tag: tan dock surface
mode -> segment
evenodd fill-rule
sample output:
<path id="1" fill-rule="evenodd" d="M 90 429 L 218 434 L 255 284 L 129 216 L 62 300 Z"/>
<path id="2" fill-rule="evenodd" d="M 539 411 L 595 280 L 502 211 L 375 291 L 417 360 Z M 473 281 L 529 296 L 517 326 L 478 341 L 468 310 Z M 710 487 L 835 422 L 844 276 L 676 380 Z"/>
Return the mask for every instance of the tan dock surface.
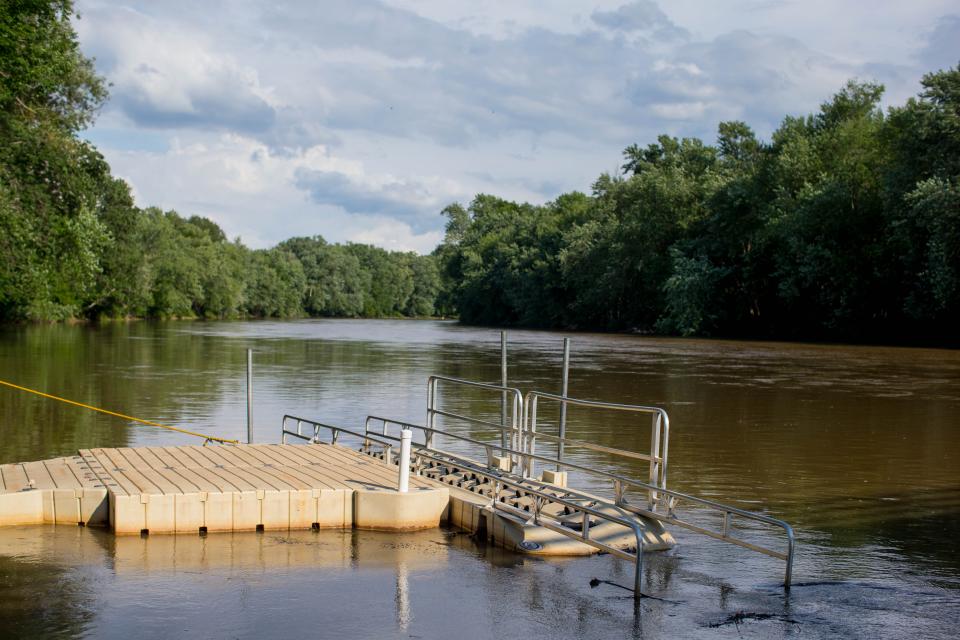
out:
<path id="1" fill-rule="evenodd" d="M 118 533 L 211 531 L 354 526 L 354 493 L 397 489 L 397 469 L 379 460 L 338 445 L 301 445 L 259 444 L 231 446 L 193 446 L 83 449 L 75 456 L 35 462 L 0 465 L 0 524 L 68 523 L 109 524 Z M 411 493 L 440 486 L 427 478 L 410 477 Z"/>
<path id="2" fill-rule="evenodd" d="M 340 445 L 316 443 L 303 445 L 267 444 L 81 449 L 77 455 L 41 461 L 0 465 L 0 525 L 60 524 L 109 526 L 118 534 L 182 533 L 195 535 L 219 531 L 235 531 L 351 528 L 405 531 L 437 527 L 442 522 L 488 538 L 506 549 L 549 555 L 584 555 L 597 552 L 595 547 L 531 522 L 525 514 L 510 515 L 490 507 L 493 499 L 529 513 L 530 498 L 502 488 L 494 499 L 492 482 L 479 483 L 469 469 L 483 466 L 474 462 L 440 464 L 410 478 L 410 491 L 397 492 L 398 466 L 384 462 L 376 452 L 362 453 Z M 591 524 L 590 538 L 622 549 L 636 543 L 630 528 L 598 521 Z M 644 524 L 645 549 L 669 548 L 675 543 L 658 522 Z M 563 515 L 559 506 L 545 505 L 542 512 L 564 519 L 583 520 L 579 514 Z"/>

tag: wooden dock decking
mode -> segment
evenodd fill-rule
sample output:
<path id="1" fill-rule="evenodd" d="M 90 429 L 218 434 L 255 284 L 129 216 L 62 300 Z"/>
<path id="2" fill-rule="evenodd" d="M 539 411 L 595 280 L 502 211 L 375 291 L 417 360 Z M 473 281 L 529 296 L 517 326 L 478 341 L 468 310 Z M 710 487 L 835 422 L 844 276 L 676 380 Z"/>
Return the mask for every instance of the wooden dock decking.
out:
<path id="1" fill-rule="evenodd" d="M 299 445 L 259 444 L 231 446 L 190 446 L 82 449 L 78 455 L 42 461 L 0 465 L 0 524 L 32 524 L 43 523 L 109 525 L 118 533 L 222 531 L 324 527 L 349 527 L 355 525 L 355 492 L 396 491 L 397 470 L 381 461 L 338 445 Z M 410 478 L 411 496 L 427 489 L 449 491 L 439 483 L 420 477 Z"/>

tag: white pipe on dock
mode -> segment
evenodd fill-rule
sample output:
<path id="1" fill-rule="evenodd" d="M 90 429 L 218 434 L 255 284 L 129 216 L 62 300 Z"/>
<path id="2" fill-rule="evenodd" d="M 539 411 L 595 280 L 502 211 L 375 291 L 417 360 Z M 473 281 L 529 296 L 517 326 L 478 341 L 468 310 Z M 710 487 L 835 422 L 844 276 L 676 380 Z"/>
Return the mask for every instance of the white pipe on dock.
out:
<path id="1" fill-rule="evenodd" d="M 401 443 L 399 465 L 398 492 L 407 494 L 409 486 L 410 460 L 412 433 L 411 429 L 403 429 L 401 432 Z"/>

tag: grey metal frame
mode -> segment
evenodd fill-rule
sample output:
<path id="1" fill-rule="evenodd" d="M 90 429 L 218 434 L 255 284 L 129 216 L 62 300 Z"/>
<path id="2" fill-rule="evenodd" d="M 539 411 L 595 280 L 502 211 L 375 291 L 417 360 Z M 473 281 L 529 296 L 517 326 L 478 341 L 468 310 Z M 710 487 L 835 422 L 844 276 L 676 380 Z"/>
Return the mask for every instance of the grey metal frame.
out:
<path id="1" fill-rule="evenodd" d="M 534 390 L 526 394 L 524 419 L 525 431 L 524 440 L 528 451 L 534 454 L 537 437 L 558 443 L 558 460 L 562 462 L 564 451 L 563 444 L 569 444 L 585 448 L 649 461 L 649 470 L 648 483 L 662 489 L 666 489 L 667 473 L 667 459 L 669 435 L 669 417 L 666 411 L 659 407 L 625 404 L 573 398 Z M 559 402 L 562 410 L 569 405 L 600 409 L 647 414 L 651 414 L 651 447 L 650 454 L 645 454 L 595 445 L 566 438 L 565 420 L 561 420 L 558 437 L 537 433 L 537 410 L 540 398 Z M 535 476 L 535 469 L 532 465 L 527 471 L 528 476 Z M 651 501 L 656 501 L 655 491 L 651 495 Z"/>
<path id="2" fill-rule="evenodd" d="M 436 416 L 442 416 L 499 430 L 501 434 L 501 446 L 506 449 L 507 441 L 507 431 L 512 432 L 512 444 L 514 449 L 519 449 L 522 443 L 522 437 L 524 409 L 523 394 L 519 389 L 502 385 L 490 384 L 437 375 L 431 375 L 428 379 L 428 400 L 426 424 L 430 429 L 434 429 L 436 425 Z M 458 386 L 463 386 L 497 392 L 498 396 L 512 398 L 512 409 L 510 413 L 510 428 L 493 422 L 437 409 L 440 382 Z M 432 448 L 432 436 L 435 431 L 431 431 L 427 437 L 426 443 L 428 448 Z"/>
<path id="3" fill-rule="evenodd" d="M 490 505 L 492 509 L 505 512 L 596 548 L 610 554 L 634 563 L 634 597 L 640 600 L 643 562 L 643 527 L 628 515 L 620 517 L 599 510 L 577 501 L 577 498 L 597 502 L 596 497 L 572 491 L 565 492 L 579 497 L 571 499 L 562 497 L 542 491 L 549 486 L 538 482 L 539 488 L 530 486 L 531 480 L 506 478 L 503 471 L 477 469 L 469 460 L 471 472 L 484 477 L 494 485 Z M 335 444 L 340 434 L 345 433 L 362 439 L 366 448 L 372 442 L 384 447 L 384 459 L 387 464 L 392 464 L 391 450 L 394 442 L 401 439 L 384 433 L 374 434 L 369 431 L 371 421 L 384 421 L 384 430 L 387 424 L 451 435 L 447 433 L 419 425 L 368 415 L 363 433 L 295 416 L 284 415 L 282 433 L 284 437 L 288 435 L 315 443 L 320 443 L 319 434 L 320 429 L 327 429 L 332 432 L 330 444 Z M 580 532 L 549 521 L 541 511 L 547 502 L 559 504 L 583 514 L 584 524 L 592 516 L 631 529 L 637 544 L 633 553 L 590 538 L 589 526 L 582 526 Z M 416 449 L 412 456 L 414 469 L 417 475 L 421 475 L 423 458 L 438 464 L 449 464 L 455 456 L 428 448 L 425 444 L 411 443 Z M 505 487 L 535 498 L 532 513 L 502 503 L 501 493 Z M 313 426 L 314 436 L 304 435 L 301 428 L 304 423 Z M 288 430 L 285 423 L 289 420 L 297 420 L 297 431 Z M 501 448 L 460 436 L 453 437 L 490 447 Z"/>
<path id="4" fill-rule="evenodd" d="M 381 437 L 399 442 L 399 438 L 387 434 L 387 424 L 423 431 L 425 435 L 431 432 L 486 448 L 488 470 L 493 470 L 492 449 L 499 449 L 501 453 L 517 455 L 524 463 L 521 468 L 526 468 L 531 459 L 569 469 L 573 469 L 612 480 L 614 499 L 610 505 L 637 515 L 642 515 L 763 554 L 785 562 L 784 587 L 789 590 L 792 579 L 792 569 L 795 551 L 795 535 L 791 526 L 785 521 L 735 507 L 597 469 L 525 451 L 519 451 L 439 430 L 398 420 L 371 415 L 366 418 L 365 427 L 368 435 L 371 422 L 382 422 Z M 758 545 L 733 536 L 731 531 L 732 515 L 782 529 L 786 539 L 787 549 L 786 553 Z M 688 502 L 722 514 L 722 526 L 719 531 L 706 528 L 678 517 L 675 511 L 680 502 Z M 631 487 L 644 491 L 648 496 L 647 509 L 628 502 L 627 492 Z M 569 489 L 563 490 L 570 494 L 578 494 L 585 498 L 598 499 L 598 497 Z M 666 513 L 657 510 L 664 502 L 666 507 Z M 443 453 L 456 459 L 456 454 Z M 523 482 L 531 482 L 532 478 L 527 477 Z M 465 463 L 477 463 L 464 458 Z"/>
<path id="5" fill-rule="evenodd" d="M 320 428 L 331 430 L 331 444 L 337 444 L 338 439 L 341 432 L 369 440 L 369 434 L 360 433 L 349 429 L 287 414 L 282 417 L 281 432 L 281 444 L 286 444 L 288 435 L 312 443 L 320 443 Z M 386 447 L 385 457 L 389 463 L 391 459 L 392 443 L 381 443 Z M 303 423 L 310 425 L 313 429 L 313 435 L 303 435 Z M 288 421 L 296 421 L 296 431 L 288 430 L 287 425 Z"/>
<path id="6" fill-rule="evenodd" d="M 386 433 L 388 424 L 419 430 L 424 434 L 424 445 L 415 444 L 418 457 L 433 449 L 433 436 L 437 434 L 483 447 L 487 457 L 487 471 L 475 470 L 506 481 L 493 458 L 494 449 L 520 465 L 521 477 L 511 481 L 524 492 L 530 488 L 523 483 L 538 482 L 531 477 L 535 461 L 555 465 L 557 469 L 571 469 L 612 480 L 614 500 L 608 505 L 627 512 L 651 518 L 782 560 L 785 564 L 784 585 L 789 591 L 795 550 L 795 537 L 792 527 L 784 521 L 666 488 L 667 441 L 669 434 L 669 419 L 665 411 L 660 408 L 582 400 L 535 391 L 529 393 L 525 403 L 519 390 L 500 386 L 432 375 L 428 383 L 428 425 L 424 426 L 377 416 L 367 416 L 363 433 L 290 415 L 283 416 L 281 441 L 285 443 L 288 436 L 317 443 L 321 429 L 331 430 L 331 444 L 336 444 L 340 432 L 362 438 L 366 449 L 372 441 L 383 447 L 385 460 L 391 463 L 393 443 L 401 440 Z M 588 407 L 647 413 L 652 415 L 651 455 L 616 449 L 536 432 L 536 406 L 540 398 Z M 504 427 L 495 423 L 436 409 L 438 382 L 474 387 L 513 395 L 513 412 L 512 427 Z M 535 438 L 543 439 L 651 462 L 650 482 L 643 482 L 616 474 L 535 453 Z M 784 532 L 787 542 L 786 554 L 736 537 L 730 532 L 733 516 L 779 528 Z M 436 414 L 501 431 L 501 445 L 495 445 L 434 428 Z M 691 503 L 722 514 L 722 525 L 718 531 L 679 518 L 675 510 L 681 502 Z M 632 487 L 646 493 L 646 508 L 632 504 L 627 499 L 627 493 Z M 381 433 L 375 436 L 370 431 L 371 422 L 381 422 Z M 435 460 L 447 456 L 456 459 L 456 455 L 442 452 L 427 456 Z M 565 493 L 593 499 L 597 497 L 566 489 Z M 303 435 L 303 423 L 313 427 L 312 435 Z M 296 431 L 287 429 L 287 422 L 297 421 Z M 511 434 L 511 447 L 506 444 L 508 430 Z M 462 464 L 478 464 L 468 459 L 461 459 Z M 516 419 L 522 411 L 523 423 Z M 507 504 L 500 510 L 510 510 Z M 551 495 L 550 500 L 561 501 Z"/>
<path id="7" fill-rule="evenodd" d="M 252 349 L 247 348 L 246 373 L 246 407 L 247 429 L 247 444 L 253 444 L 253 362 Z"/>

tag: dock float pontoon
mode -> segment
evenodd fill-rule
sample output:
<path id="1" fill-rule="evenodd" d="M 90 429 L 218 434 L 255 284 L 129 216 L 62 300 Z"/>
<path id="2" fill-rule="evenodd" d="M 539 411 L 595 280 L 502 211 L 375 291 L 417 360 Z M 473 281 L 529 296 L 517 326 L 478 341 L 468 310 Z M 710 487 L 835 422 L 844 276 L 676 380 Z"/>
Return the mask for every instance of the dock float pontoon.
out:
<path id="1" fill-rule="evenodd" d="M 400 531 L 452 525 L 515 552 L 545 555 L 584 555 L 602 551 L 635 562 L 635 593 L 639 598 L 643 553 L 672 548 L 676 542 L 665 526 L 677 526 L 784 561 L 784 587 L 790 588 L 795 539 L 790 525 L 775 518 L 671 490 L 667 486 L 669 419 L 663 408 L 603 402 L 541 392 L 433 375 L 428 381 L 426 424 L 420 425 L 381 416 L 367 415 L 362 427 L 355 430 L 289 414 L 282 419 L 280 444 L 261 444 L 81 449 L 77 455 L 41 461 L 0 465 L 0 526 L 45 523 L 111 527 L 117 534 L 200 533 L 351 527 Z M 538 430 L 537 410 L 540 402 L 635 414 L 641 429 L 650 428 L 650 451 L 628 451 L 568 437 L 562 428 L 556 436 Z M 440 408 L 441 393 L 465 388 L 487 394 L 508 408 L 500 424 Z M 640 463 L 647 469 L 641 480 L 568 460 L 565 450 L 590 450 Z M 749 541 L 739 536 L 735 521 L 770 527 L 784 535 L 780 549 L 761 544 L 752 530 Z M 438 428 L 438 419 L 473 425 L 500 435 L 492 443 Z M 590 479 L 590 492 L 569 487 L 571 479 Z M 536 450 L 538 443 L 557 452 L 552 456 Z"/>

